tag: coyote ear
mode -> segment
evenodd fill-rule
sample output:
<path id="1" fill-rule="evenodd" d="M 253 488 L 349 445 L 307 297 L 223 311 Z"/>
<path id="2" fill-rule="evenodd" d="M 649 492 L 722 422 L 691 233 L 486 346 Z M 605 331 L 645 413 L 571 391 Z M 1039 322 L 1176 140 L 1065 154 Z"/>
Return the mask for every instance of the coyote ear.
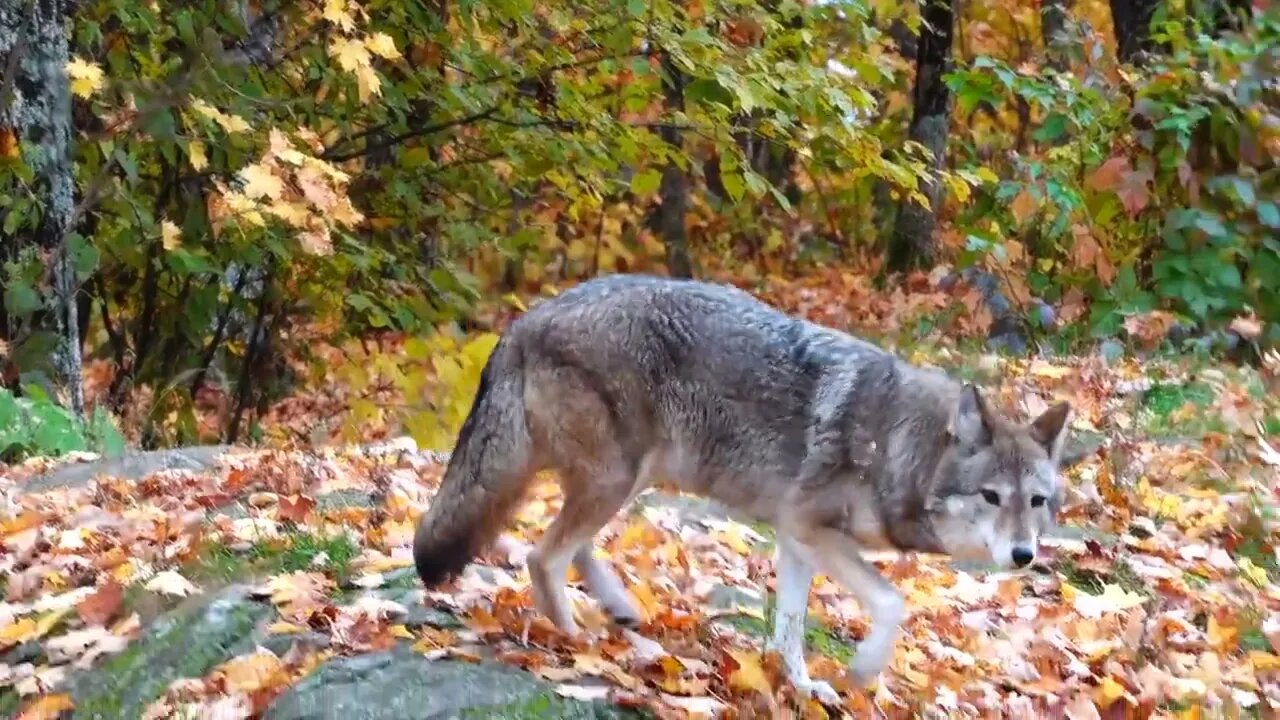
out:
<path id="1" fill-rule="evenodd" d="M 982 445 L 990 442 L 992 435 L 992 427 L 987 406 L 976 386 L 967 382 L 963 387 L 949 423 L 948 433 L 959 442 L 971 445 Z"/>
<path id="2" fill-rule="evenodd" d="M 1046 410 L 1032 422 L 1030 427 L 1033 438 L 1046 449 L 1052 462 L 1057 463 L 1062 459 L 1062 452 L 1072 411 L 1071 405 L 1064 401 L 1058 403 Z"/>

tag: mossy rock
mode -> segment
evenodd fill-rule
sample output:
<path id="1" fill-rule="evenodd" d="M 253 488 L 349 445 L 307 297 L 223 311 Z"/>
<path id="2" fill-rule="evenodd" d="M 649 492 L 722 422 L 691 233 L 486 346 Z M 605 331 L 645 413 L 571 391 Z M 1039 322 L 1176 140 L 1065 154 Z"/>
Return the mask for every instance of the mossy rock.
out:
<path id="1" fill-rule="evenodd" d="M 233 657 L 252 651 L 258 639 L 255 629 L 273 612 L 270 606 L 250 599 L 244 586 L 232 586 L 214 596 L 195 599 L 158 618 L 121 654 L 109 657 L 92 669 L 72 677 L 68 687 L 76 704 L 72 717 L 99 720 L 139 717 L 147 705 L 160 696 L 172 681 L 186 677 L 201 677 L 215 666 Z"/>
<path id="2" fill-rule="evenodd" d="M 607 718 L 645 717 L 612 707 L 602 702 L 587 703 L 557 696 L 550 685 L 521 670 L 493 662 L 472 663 L 442 660 L 433 661 L 403 645 L 385 652 L 330 660 L 275 700 L 264 716 L 268 720 L 326 720 L 333 717 L 354 720 L 432 720 L 450 718 Z"/>

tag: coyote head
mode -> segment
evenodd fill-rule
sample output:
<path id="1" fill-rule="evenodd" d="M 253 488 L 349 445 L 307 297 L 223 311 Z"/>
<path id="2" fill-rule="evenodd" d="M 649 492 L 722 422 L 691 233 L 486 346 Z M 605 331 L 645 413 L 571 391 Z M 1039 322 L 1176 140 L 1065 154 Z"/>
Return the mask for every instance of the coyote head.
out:
<path id="1" fill-rule="evenodd" d="M 951 414 L 944 449 L 936 469 L 926 506 L 934 531 L 944 551 L 957 559 L 990 562 L 1003 566 L 1026 566 L 1034 560 L 1040 537 L 1052 527 L 1062 500 L 1057 478 L 1071 407 L 1066 401 L 1053 406 L 1029 424 L 1014 423 L 991 408 L 973 385 L 965 384 Z"/>

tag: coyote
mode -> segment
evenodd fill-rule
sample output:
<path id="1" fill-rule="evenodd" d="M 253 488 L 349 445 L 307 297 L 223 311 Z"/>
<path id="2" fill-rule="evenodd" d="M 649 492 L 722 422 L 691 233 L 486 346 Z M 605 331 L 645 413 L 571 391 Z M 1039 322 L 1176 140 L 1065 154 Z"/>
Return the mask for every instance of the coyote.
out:
<path id="1" fill-rule="evenodd" d="M 915 367 L 867 341 L 783 313 L 733 286 L 624 273 L 590 280 L 536 305 L 513 322 L 492 351 L 438 493 L 415 529 L 414 556 L 418 574 L 429 588 L 457 574 L 500 533 L 536 471 L 554 469 L 563 488 L 564 507 L 527 558 L 536 607 L 567 634 L 577 630 L 564 585 L 571 562 L 614 623 L 634 626 L 640 617 L 615 571 L 593 554 L 593 535 L 648 486 L 660 485 L 714 499 L 741 517 L 769 523 L 778 535 L 776 623 L 769 646 L 782 654 L 789 680 L 799 693 L 835 704 L 839 697 L 828 684 L 809 679 L 804 659 L 803 632 L 812 575 L 820 570 L 856 596 L 872 624 L 849 667 L 851 679 L 865 687 L 887 666 L 906 614 L 903 596 L 859 554 L 862 548 L 936 553 L 1008 567 L 1029 565 L 1036 556 L 1038 539 L 1052 527 L 1061 499 L 1057 478 L 1071 407 L 1063 401 L 1027 424 L 1014 423 L 989 404 L 975 386 L 954 381 L 940 371 Z"/>

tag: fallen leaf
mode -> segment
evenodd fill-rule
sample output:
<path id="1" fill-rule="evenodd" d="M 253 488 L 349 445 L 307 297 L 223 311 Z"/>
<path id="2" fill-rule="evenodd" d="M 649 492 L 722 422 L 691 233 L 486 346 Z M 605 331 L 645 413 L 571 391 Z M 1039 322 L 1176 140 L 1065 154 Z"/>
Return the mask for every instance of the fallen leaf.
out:
<path id="1" fill-rule="evenodd" d="M 144 588 L 149 591 L 181 597 L 185 597 L 199 591 L 195 585 L 174 570 L 160 572 L 145 583 Z"/>
<path id="2" fill-rule="evenodd" d="M 78 603 L 75 609 L 86 625 L 105 625 L 113 618 L 120 608 L 124 597 L 123 586 L 109 579 L 92 594 Z"/>

